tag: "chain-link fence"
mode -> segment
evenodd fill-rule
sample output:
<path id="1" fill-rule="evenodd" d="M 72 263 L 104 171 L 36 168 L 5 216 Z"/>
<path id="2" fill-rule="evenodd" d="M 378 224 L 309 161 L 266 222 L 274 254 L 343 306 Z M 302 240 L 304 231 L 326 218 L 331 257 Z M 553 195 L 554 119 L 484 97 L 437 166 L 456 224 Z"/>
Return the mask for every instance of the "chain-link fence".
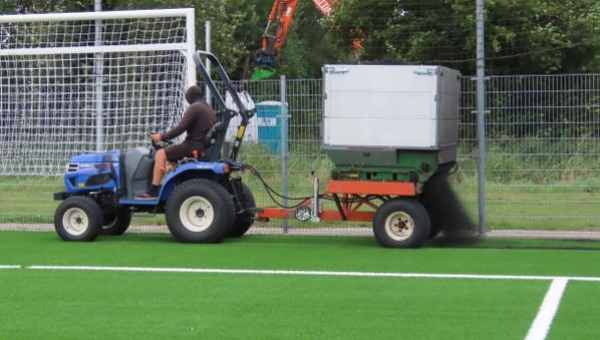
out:
<path id="1" fill-rule="evenodd" d="M 565 75 L 533 75 L 490 77 L 486 84 L 486 109 L 490 111 L 486 116 L 486 207 L 488 223 L 491 228 L 561 229 L 590 229 L 598 226 L 599 162 L 600 77 L 595 74 L 569 74 Z M 462 88 L 463 94 L 461 135 L 461 168 L 465 175 L 456 179 L 459 184 L 475 177 L 476 116 L 471 113 L 475 106 L 475 82 L 465 77 Z"/>
<path id="2" fill-rule="evenodd" d="M 599 226 L 600 162 L 598 158 L 600 151 L 600 74 L 571 74 L 567 75 L 530 75 L 491 77 L 486 83 L 486 101 L 489 112 L 486 116 L 486 217 L 488 230 L 501 229 L 533 229 L 592 230 Z M 314 176 L 319 176 L 322 184 L 327 181 L 333 164 L 321 149 L 323 109 L 322 79 L 287 79 L 285 83 L 285 92 L 282 97 L 280 80 L 267 80 L 243 84 L 255 101 L 259 112 L 251 124 L 239 158 L 259 170 L 268 185 L 288 197 L 285 202 L 294 204 L 294 198 L 311 196 Z M 51 223 L 54 210 L 58 203 L 52 199 L 52 192 L 63 190 L 59 173 L 48 173 L 47 177 L 0 176 L 0 223 Z M 476 106 L 475 83 L 471 77 L 463 77 L 460 112 L 458 167 L 451 177 L 451 183 L 467 210 L 475 217 L 478 211 Z M 275 201 L 282 203 L 283 198 L 269 196 L 259 180 L 248 173 L 243 175 L 253 192 L 259 206 L 273 206 Z M 328 222 L 319 226 L 333 228 L 353 226 L 350 222 L 335 224 Z M 281 120 L 281 98 L 285 98 L 288 120 Z M 304 227 L 313 223 L 288 220 L 289 227 Z M 141 222 L 160 224 L 164 222 L 157 218 Z M 281 152 L 285 138 L 288 152 L 284 157 Z M 268 225 L 280 227 L 283 221 L 270 221 Z M 356 139 L 369 137 L 356 130 Z M 4 157 L 3 147 L 0 143 L 0 157 Z"/>

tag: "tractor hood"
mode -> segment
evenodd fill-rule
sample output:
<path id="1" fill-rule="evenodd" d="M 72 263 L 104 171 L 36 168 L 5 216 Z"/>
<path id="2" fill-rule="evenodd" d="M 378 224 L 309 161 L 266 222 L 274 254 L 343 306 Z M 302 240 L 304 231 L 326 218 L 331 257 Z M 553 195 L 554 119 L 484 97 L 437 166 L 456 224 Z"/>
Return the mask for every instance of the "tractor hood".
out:
<path id="1" fill-rule="evenodd" d="M 73 156 L 69 161 L 67 172 L 74 172 L 89 168 L 97 168 L 99 165 L 109 163 L 118 163 L 120 154 L 120 151 L 113 151 L 111 152 L 95 153 Z"/>
<path id="2" fill-rule="evenodd" d="M 91 173 L 95 173 L 112 172 L 111 168 L 118 168 L 120 151 L 109 151 L 111 152 L 94 153 L 72 156 L 67 165 L 67 170 L 64 176 L 73 178 L 73 176 L 68 174 L 80 174 L 84 173 L 88 175 Z"/>
<path id="3" fill-rule="evenodd" d="M 67 170 L 64 176 L 64 180 L 66 188 L 66 192 L 72 194 L 82 191 L 98 190 L 102 189 L 115 190 L 119 182 L 119 163 L 120 151 L 111 151 L 113 152 L 93 153 L 73 156 L 67 165 Z"/>

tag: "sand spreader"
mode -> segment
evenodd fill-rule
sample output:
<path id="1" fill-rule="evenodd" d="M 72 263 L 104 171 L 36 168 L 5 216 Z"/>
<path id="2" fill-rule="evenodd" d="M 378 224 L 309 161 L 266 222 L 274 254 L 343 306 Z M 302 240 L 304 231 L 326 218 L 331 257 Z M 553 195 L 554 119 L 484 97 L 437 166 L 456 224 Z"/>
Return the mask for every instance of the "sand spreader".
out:
<path id="1" fill-rule="evenodd" d="M 455 166 L 458 141 L 460 72 L 442 66 L 421 66 L 397 64 L 328 64 L 323 67 L 324 94 L 323 137 L 323 149 L 335 164 L 324 191 L 320 192 L 319 178 L 315 178 L 313 197 L 296 208 L 265 207 L 257 215 L 258 220 L 293 218 L 303 221 L 347 221 L 372 222 L 374 235 L 381 246 L 395 248 L 415 248 L 442 232 L 451 216 L 443 216 L 445 197 L 431 197 L 430 192 L 439 192 L 439 186 L 445 186 L 442 192 L 449 188 L 446 178 Z M 334 208 L 324 209 L 324 201 L 331 201 Z"/>

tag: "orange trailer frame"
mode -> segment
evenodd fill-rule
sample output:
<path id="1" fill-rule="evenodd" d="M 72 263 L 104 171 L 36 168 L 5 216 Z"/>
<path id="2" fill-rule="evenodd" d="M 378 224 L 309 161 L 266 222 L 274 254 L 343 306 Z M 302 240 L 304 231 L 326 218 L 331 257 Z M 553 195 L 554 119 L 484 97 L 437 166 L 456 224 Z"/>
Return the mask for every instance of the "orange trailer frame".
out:
<path id="1" fill-rule="evenodd" d="M 336 206 L 336 210 L 325 210 L 319 211 L 318 216 L 320 220 L 333 221 L 346 221 L 371 222 L 380 204 L 376 204 L 377 200 L 384 202 L 395 197 L 416 197 L 418 193 L 416 184 L 412 182 L 391 182 L 330 180 L 328 183 L 328 189 L 318 196 L 319 198 L 332 200 Z M 282 219 L 295 218 L 296 208 L 266 207 L 260 209 L 255 220 L 267 222 L 271 219 Z M 311 198 L 299 205 L 309 207 L 315 203 Z M 364 207 L 371 208 L 373 211 L 363 210 Z"/>

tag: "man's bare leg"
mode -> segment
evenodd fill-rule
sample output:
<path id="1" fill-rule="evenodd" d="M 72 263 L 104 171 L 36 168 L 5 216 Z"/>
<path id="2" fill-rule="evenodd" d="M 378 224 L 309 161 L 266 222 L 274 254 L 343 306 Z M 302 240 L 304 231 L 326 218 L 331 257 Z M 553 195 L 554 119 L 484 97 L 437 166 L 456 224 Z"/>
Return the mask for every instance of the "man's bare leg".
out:
<path id="1" fill-rule="evenodd" d="M 160 149 L 156 152 L 155 159 L 155 160 L 153 172 L 153 176 L 151 184 L 156 186 L 160 186 L 165 170 L 164 168 L 166 164 L 167 159 L 166 156 L 164 149 Z"/>
<path id="2" fill-rule="evenodd" d="M 166 155 L 164 149 L 161 149 L 156 152 L 155 157 L 155 161 L 153 169 L 153 173 L 152 177 L 151 186 L 148 191 L 136 196 L 136 199 L 146 199 L 144 200 L 152 199 L 156 199 L 160 190 L 161 182 L 165 172 L 165 165 L 167 160 Z"/>

